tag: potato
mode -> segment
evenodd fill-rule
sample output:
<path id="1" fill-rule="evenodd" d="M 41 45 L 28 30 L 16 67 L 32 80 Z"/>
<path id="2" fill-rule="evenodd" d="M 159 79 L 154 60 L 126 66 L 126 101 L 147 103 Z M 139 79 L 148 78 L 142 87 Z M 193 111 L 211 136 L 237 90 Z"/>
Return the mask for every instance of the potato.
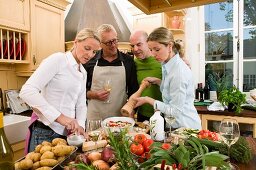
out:
<path id="1" fill-rule="evenodd" d="M 118 170 L 119 168 L 117 163 L 116 163 L 110 167 L 110 170 Z"/>
<path id="2" fill-rule="evenodd" d="M 34 170 L 40 167 L 40 162 L 38 161 L 34 163 L 32 167 L 32 170 Z"/>
<path id="3" fill-rule="evenodd" d="M 58 145 L 54 147 L 53 146 L 52 151 L 55 155 L 56 156 L 64 156 L 69 154 L 73 151 L 74 147 L 69 146 L 65 145 Z"/>
<path id="4" fill-rule="evenodd" d="M 30 159 L 24 159 L 20 161 L 18 167 L 20 169 L 28 169 L 32 168 L 33 164 L 33 161 Z"/>
<path id="5" fill-rule="evenodd" d="M 42 160 L 45 159 L 54 159 L 55 157 L 54 158 L 54 153 L 50 151 L 47 151 L 43 153 L 40 159 Z"/>
<path id="6" fill-rule="evenodd" d="M 34 152 L 39 153 L 40 153 L 40 149 L 41 149 L 43 145 L 39 144 L 40 145 L 37 145 Z"/>
<path id="7" fill-rule="evenodd" d="M 67 141 L 64 139 L 60 138 L 56 138 L 52 140 L 52 145 L 55 146 L 60 144 L 65 145 L 67 145 Z"/>
<path id="8" fill-rule="evenodd" d="M 44 146 L 52 146 L 52 144 L 51 143 L 47 141 L 43 141 L 42 144 Z"/>
<path id="9" fill-rule="evenodd" d="M 51 151 L 52 149 L 52 147 L 47 145 L 44 146 L 43 145 L 41 149 L 40 150 L 41 155 L 42 154 L 47 151 Z"/>
<path id="10" fill-rule="evenodd" d="M 109 170 L 110 168 L 109 164 L 102 160 L 99 160 L 95 161 L 91 164 L 96 167 L 100 170 Z"/>
<path id="11" fill-rule="evenodd" d="M 26 159 L 30 159 L 34 162 L 36 162 L 40 160 L 41 154 L 39 153 L 31 152 L 27 154 L 25 158 Z"/>
<path id="12" fill-rule="evenodd" d="M 51 170 L 53 168 L 49 167 L 44 166 L 44 167 L 37 168 L 36 170 Z"/>
<path id="13" fill-rule="evenodd" d="M 42 159 L 44 160 L 40 160 L 40 165 L 43 166 L 51 167 L 55 166 L 58 162 L 57 160 L 53 159 Z"/>
<path id="14" fill-rule="evenodd" d="M 65 156 L 60 156 L 62 157 L 58 157 L 57 160 L 59 162 L 61 162 L 65 160 Z"/>

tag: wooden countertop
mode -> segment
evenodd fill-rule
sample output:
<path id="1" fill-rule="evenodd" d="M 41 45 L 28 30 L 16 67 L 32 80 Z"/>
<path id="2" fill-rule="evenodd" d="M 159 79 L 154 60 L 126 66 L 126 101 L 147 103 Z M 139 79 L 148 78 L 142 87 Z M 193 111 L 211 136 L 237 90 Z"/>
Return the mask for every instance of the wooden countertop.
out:
<path id="1" fill-rule="evenodd" d="M 195 106 L 199 114 L 203 114 L 218 115 L 233 116 L 243 117 L 247 117 L 256 118 L 256 113 L 255 111 L 247 110 L 244 109 L 240 114 L 237 114 L 233 112 L 229 112 L 227 109 L 223 111 L 209 111 L 207 108 L 207 106 Z"/>

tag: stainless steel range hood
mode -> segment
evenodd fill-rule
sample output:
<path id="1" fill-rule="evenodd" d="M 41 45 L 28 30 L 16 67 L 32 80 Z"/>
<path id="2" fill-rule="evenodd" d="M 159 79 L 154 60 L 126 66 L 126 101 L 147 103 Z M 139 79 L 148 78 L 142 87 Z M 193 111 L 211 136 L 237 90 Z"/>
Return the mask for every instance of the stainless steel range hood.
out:
<path id="1" fill-rule="evenodd" d="M 106 0 L 74 0 L 74 1 L 67 16 L 65 20 L 65 41 L 73 41 L 75 37 L 77 32 L 86 27 L 93 28 L 91 29 L 96 29 L 99 25 L 104 24 L 110 24 L 114 26 L 118 34 L 119 39 L 121 42 L 125 42 L 129 41 L 130 31 L 127 25 L 116 6 L 113 2 Z"/>

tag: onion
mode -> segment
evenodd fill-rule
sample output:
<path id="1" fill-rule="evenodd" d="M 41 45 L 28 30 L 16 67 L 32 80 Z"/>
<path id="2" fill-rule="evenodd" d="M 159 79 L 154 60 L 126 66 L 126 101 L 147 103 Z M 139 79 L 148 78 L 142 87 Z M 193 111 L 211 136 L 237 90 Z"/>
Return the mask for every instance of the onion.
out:
<path id="1" fill-rule="evenodd" d="M 96 167 L 100 170 L 109 170 L 110 168 L 108 164 L 109 163 L 104 162 L 106 161 L 100 160 L 96 160 L 98 161 L 95 161 L 91 164 Z"/>
<path id="2" fill-rule="evenodd" d="M 97 152 L 91 152 L 90 154 L 89 152 L 88 159 L 92 162 L 98 160 L 102 159 L 101 158 L 101 153 Z"/>
<path id="3" fill-rule="evenodd" d="M 88 166 L 91 162 L 89 159 L 87 154 L 80 154 L 76 157 L 75 162 L 76 163 L 81 163 L 81 162 L 85 164 L 88 164 Z"/>
<path id="4" fill-rule="evenodd" d="M 114 152 L 110 147 L 105 147 L 107 148 L 104 148 L 101 154 L 101 159 L 105 161 L 106 162 L 111 163 L 115 161 L 115 157 Z"/>

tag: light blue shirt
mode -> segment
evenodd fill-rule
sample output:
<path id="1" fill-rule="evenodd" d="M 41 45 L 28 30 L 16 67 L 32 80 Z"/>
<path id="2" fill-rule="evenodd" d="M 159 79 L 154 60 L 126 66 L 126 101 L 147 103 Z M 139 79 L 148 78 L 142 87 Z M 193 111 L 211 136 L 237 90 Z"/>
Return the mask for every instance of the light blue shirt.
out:
<path id="1" fill-rule="evenodd" d="M 162 63 L 162 81 L 160 87 L 161 93 L 162 91 L 162 96 L 163 102 L 156 100 L 154 103 L 154 108 L 159 110 L 163 113 L 165 113 L 168 107 L 173 108 L 174 112 L 172 113 L 176 120 L 172 125 L 172 127 L 177 128 L 183 127 L 197 129 L 201 129 L 201 121 L 196 109 L 194 106 L 194 82 L 192 73 L 190 69 L 180 57 L 178 53 L 166 63 Z"/>

